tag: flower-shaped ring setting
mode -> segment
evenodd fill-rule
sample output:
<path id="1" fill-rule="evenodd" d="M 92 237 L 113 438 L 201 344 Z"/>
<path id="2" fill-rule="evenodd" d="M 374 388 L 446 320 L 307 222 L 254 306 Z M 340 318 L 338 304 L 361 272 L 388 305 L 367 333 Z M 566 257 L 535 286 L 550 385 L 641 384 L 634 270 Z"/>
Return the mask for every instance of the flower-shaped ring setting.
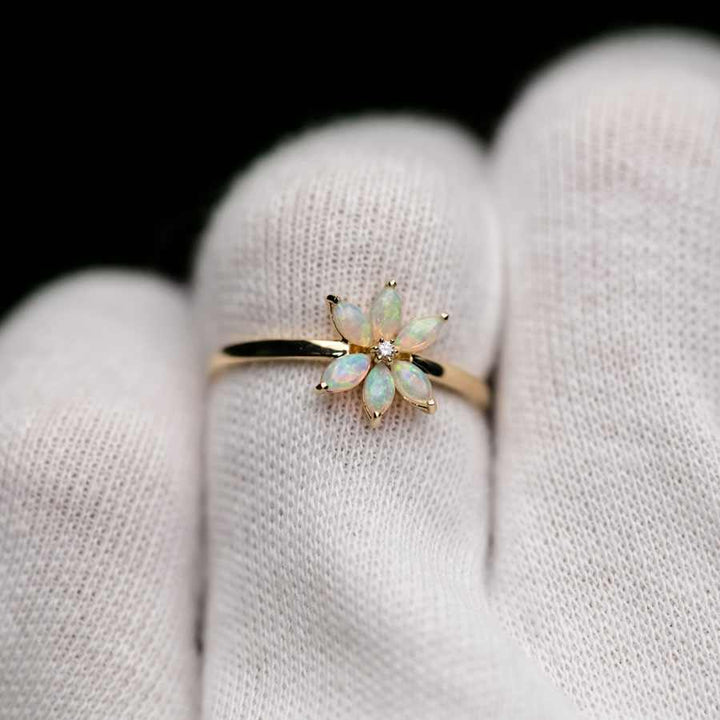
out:
<path id="1" fill-rule="evenodd" d="M 327 297 L 333 323 L 340 336 L 350 346 L 347 354 L 332 361 L 323 374 L 317 390 L 331 392 L 343 392 L 363 384 L 363 407 L 371 425 L 376 426 L 393 402 L 396 392 L 406 401 L 427 413 L 433 413 L 437 406 L 432 387 L 426 373 L 413 363 L 413 356 L 431 345 L 437 338 L 442 327 L 449 318 L 447 313 L 413 319 L 402 325 L 402 303 L 395 280 L 390 280 L 375 298 L 367 315 L 359 307 L 334 295 Z"/>

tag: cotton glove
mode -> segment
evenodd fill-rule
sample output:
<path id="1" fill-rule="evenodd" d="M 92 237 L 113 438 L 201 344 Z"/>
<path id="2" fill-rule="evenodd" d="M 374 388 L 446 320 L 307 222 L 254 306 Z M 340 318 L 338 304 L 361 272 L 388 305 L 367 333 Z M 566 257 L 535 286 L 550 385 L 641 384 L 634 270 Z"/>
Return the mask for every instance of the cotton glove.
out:
<path id="1" fill-rule="evenodd" d="M 489 429 L 467 402 L 438 390 L 439 411 L 431 419 L 396 401 L 380 431 L 363 427 L 357 396 L 314 397 L 319 367 L 297 364 L 245 367 L 222 375 L 206 398 L 207 572 L 202 716 L 209 718 L 543 718 L 714 718 L 718 704 L 718 325 L 718 55 L 691 43 L 657 39 L 612 43 L 569 61 L 537 82 L 510 119 L 490 166 L 473 143 L 449 126 L 405 119 L 345 123 L 307 135 L 264 159 L 237 183 L 210 225 L 196 275 L 194 309 L 200 340 L 191 348 L 184 300 L 164 284 L 129 276 L 83 278 L 54 287 L 19 310 L 0 338 L 0 513 L 11 519 L 0 532 L 2 582 L 0 704 L 10 717 L 192 717 L 198 698 L 192 604 L 201 569 L 196 561 L 198 358 L 235 335 L 323 337 L 331 333 L 322 300 L 330 291 L 367 304 L 383 279 L 397 277 L 408 313 L 449 311 L 452 319 L 434 354 L 483 375 L 490 367 L 502 332 L 495 482 L 491 484 Z M 508 255 L 507 316 L 502 320 L 502 255 Z M 660 293 L 657 275 L 675 290 Z"/>
<path id="2" fill-rule="evenodd" d="M 699 40 L 652 36 L 606 42 L 565 61 L 536 82 L 507 119 L 495 150 L 508 284 L 497 415 L 496 532 L 490 583 L 493 607 L 525 650 L 575 702 L 585 718 L 720 718 L 720 52 Z"/>
<path id="3" fill-rule="evenodd" d="M 195 635 L 199 578 L 198 528 L 200 516 L 199 455 L 202 373 L 195 350 L 188 303 L 176 288 L 152 278 L 115 271 L 82 275 L 56 283 L 25 303 L 8 319 L 0 336 L 0 719 L 151 719 L 196 720 L 200 697 L 199 666 Z"/>
<path id="4" fill-rule="evenodd" d="M 228 371 L 214 383 L 208 402 L 207 460 L 209 555 L 203 712 L 210 718 L 369 718 L 562 717 L 547 683 L 536 681 L 498 633 L 483 590 L 488 531 L 489 440 L 486 418 L 464 398 L 437 392 L 439 410 L 431 418 L 398 399 L 379 430 L 366 427 L 357 393 L 324 397 L 311 392 L 323 369 L 315 364 L 270 364 Z M 500 304 L 500 254 L 482 154 L 472 140 L 447 125 L 408 119 L 351 121 L 314 132 L 278 149 L 239 180 L 216 215 L 207 234 L 196 279 L 198 316 L 208 354 L 236 335 L 251 337 L 334 337 L 324 298 L 332 292 L 367 307 L 386 279 L 395 278 L 407 312 L 421 316 L 447 310 L 451 317 L 444 340 L 433 347 L 435 357 L 457 363 L 478 375 L 488 374 L 496 349 Z"/>

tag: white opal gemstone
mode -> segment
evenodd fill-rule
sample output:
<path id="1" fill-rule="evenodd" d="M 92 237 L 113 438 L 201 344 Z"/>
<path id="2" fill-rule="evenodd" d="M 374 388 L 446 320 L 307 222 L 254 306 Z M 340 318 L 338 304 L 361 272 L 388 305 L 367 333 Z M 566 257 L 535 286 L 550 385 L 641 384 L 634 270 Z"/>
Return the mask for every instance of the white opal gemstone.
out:
<path id="1" fill-rule="evenodd" d="M 370 417 L 374 417 L 374 413 L 381 415 L 389 408 L 392 403 L 395 392 L 395 387 L 392 375 L 390 371 L 386 365 L 382 363 L 377 363 L 370 371 L 363 386 L 363 399 L 365 407 Z"/>
<path id="2" fill-rule="evenodd" d="M 372 331 L 370 321 L 363 311 L 357 306 L 349 302 L 341 301 L 335 305 L 332 305 L 332 317 L 336 328 L 343 338 L 353 344 L 365 347 L 372 345 Z"/>
<path id="3" fill-rule="evenodd" d="M 401 327 L 401 322 L 402 308 L 400 296 L 396 289 L 388 286 L 384 288 L 374 300 L 371 310 L 372 330 L 374 340 L 395 338 Z"/>
<path id="4" fill-rule="evenodd" d="M 437 339 L 440 329 L 446 320 L 440 315 L 414 319 L 401 330 L 396 339 L 395 344 L 398 349 L 405 352 L 413 353 L 418 352 L 432 344 Z"/>
<path id="5" fill-rule="evenodd" d="M 416 405 L 425 406 L 432 397 L 432 385 L 424 372 L 410 362 L 406 361 L 394 361 L 392 368 L 392 374 L 397 391 L 401 394 L 403 398 Z"/>
<path id="6" fill-rule="evenodd" d="M 349 390 L 357 386 L 366 376 L 370 367 L 371 359 L 369 355 L 358 353 L 354 353 L 343 356 L 332 361 L 325 370 L 322 376 L 322 382 L 327 385 L 327 390 L 331 392 L 341 392 Z"/>

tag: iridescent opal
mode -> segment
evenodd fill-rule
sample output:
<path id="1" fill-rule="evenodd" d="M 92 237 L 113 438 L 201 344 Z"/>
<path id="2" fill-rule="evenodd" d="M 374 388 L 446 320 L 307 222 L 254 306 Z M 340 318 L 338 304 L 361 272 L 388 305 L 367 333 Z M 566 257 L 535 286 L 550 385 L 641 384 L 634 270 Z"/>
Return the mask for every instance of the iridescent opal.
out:
<path id="1" fill-rule="evenodd" d="M 408 401 L 416 405 L 425 406 L 432 397 L 432 387 L 430 382 L 425 373 L 409 361 L 394 361 L 392 368 L 392 374 L 397 391 Z"/>
<path id="2" fill-rule="evenodd" d="M 432 344 L 437 338 L 439 331 L 445 320 L 442 316 L 432 316 L 414 319 L 403 328 L 398 335 L 395 342 L 396 347 L 401 351 L 413 353 L 420 351 Z"/>
<path id="3" fill-rule="evenodd" d="M 392 375 L 387 366 L 383 363 L 377 363 L 368 374 L 363 387 L 363 401 L 368 414 L 372 418 L 383 414 L 390 406 L 394 398 L 395 391 L 395 387 Z"/>
<path id="4" fill-rule="evenodd" d="M 341 300 L 338 304 L 331 305 L 333 322 L 341 336 L 351 343 L 357 345 L 365 347 L 372 345 L 372 333 L 370 321 L 358 306 Z"/>
<path id="5" fill-rule="evenodd" d="M 332 361 L 325 370 L 322 376 L 322 382 L 326 385 L 326 389 L 331 392 L 340 392 L 349 390 L 357 386 L 366 376 L 370 367 L 371 359 L 369 355 L 358 353 L 354 353 L 343 356 Z"/>
<path id="6" fill-rule="evenodd" d="M 399 294 L 395 288 L 387 285 L 374 300 L 371 310 L 371 314 L 373 338 L 376 342 L 379 338 L 392 339 L 397 335 L 401 327 L 401 300 Z"/>

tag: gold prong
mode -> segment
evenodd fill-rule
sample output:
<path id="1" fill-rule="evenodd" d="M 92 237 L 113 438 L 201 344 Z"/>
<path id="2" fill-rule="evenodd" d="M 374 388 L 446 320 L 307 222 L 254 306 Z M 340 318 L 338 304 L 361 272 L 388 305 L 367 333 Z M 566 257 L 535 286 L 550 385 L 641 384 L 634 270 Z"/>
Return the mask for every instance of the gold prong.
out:
<path id="1" fill-rule="evenodd" d="M 366 417 L 368 421 L 370 427 L 375 428 L 379 426 L 382 418 L 382 414 L 376 410 L 371 412 L 367 406 L 363 403 L 363 410 Z"/>
<path id="2" fill-rule="evenodd" d="M 400 396 L 407 402 L 414 407 L 428 414 L 434 414 L 437 408 L 437 404 L 435 399 L 431 398 L 426 401 L 415 401 L 403 396 Z"/>
<path id="3" fill-rule="evenodd" d="M 441 313 L 441 318 L 445 321 L 449 320 L 449 314 L 447 313 Z"/>
<path id="4" fill-rule="evenodd" d="M 421 405 L 417 405 L 422 411 L 428 414 L 434 414 L 437 408 L 436 402 L 434 398 L 430 398 L 426 403 Z"/>
<path id="5" fill-rule="evenodd" d="M 386 284 L 386 286 L 392 288 L 396 288 L 397 284 L 396 280 L 394 279 L 390 279 Z"/>
<path id="6" fill-rule="evenodd" d="M 332 306 L 339 304 L 340 300 L 340 298 L 334 295 L 328 295 L 326 298 L 327 303 Z"/>
<path id="7" fill-rule="evenodd" d="M 328 386 L 326 382 L 321 382 L 314 388 L 319 392 L 323 392 L 328 390 Z"/>

